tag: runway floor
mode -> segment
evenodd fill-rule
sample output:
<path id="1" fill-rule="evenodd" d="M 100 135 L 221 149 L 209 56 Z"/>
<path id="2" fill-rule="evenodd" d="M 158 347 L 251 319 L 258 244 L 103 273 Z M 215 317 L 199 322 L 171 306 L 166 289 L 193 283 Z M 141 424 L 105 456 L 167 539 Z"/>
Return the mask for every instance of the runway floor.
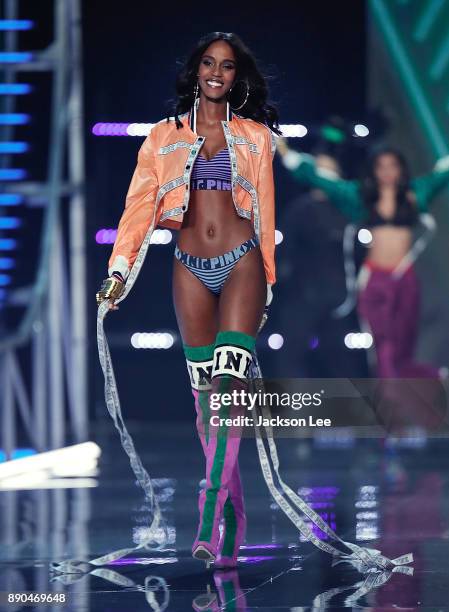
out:
<path id="1" fill-rule="evenodd" d="M 102 449 L 98 477 L 63 483 L 64 487 L 0 491 L 1 554 L 0 559 L 0 610 L 10 612 L 19 610 L 132 611 L 150 610 L 180 612 L 191 610 L 287 611 L 318 610 L 449 610 L 449 532 L 448 441 L 421 438 L 386 444 L 381 441 L 321 438 L 303 441 L 282 439 L 278 442 L 283 479 L 299 492 L 344 539 L 381 550 L 390 559 L 409 552 L 414 553 L 413 576 L 393 572 L 382 586 L 366 591 L 367 577 L 345 562 L 332 566 L 332 557 L 303 541 L 293 525 L 271 499 L 259 468 L 254 439 L 242 441 L 240 461 L 247 505 L 248 525 L 247 538 L 236 570 L 213 571 L 189 555 L 197 524 L 197 494 L 203 473 L 202 452 L 191 425 L 176 429 L 172 425 L 131 428 L 143 461 L 155 481 L 155 488 L 171 539 L 163 550 L 137 550 L 107 565 L 93 566 L 85 562 L 115 550 L 135 546 L 148 524 L 149 511 L 110 422 L 96 425 L 94 439 Z M 66 602 L 50 604 L 8 603 L 6 593 L 63 593 Z M 77 573 L 55 573 L 51 565 L 69 559 L 83 561 Z"/>

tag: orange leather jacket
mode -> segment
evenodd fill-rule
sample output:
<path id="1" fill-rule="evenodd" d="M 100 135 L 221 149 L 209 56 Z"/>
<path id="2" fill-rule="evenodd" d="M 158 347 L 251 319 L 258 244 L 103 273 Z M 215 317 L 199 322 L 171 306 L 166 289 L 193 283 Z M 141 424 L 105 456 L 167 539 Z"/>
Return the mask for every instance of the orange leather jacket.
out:
<path id="1" fill-rule="evenodd" d="M 190 194 L 190 176 L 194 162 L 206 139 L 193 132 L 192 111 L 178 116 L 184 127 L 177 129 L 174 118 L 164 119 L 155 124 L 138 152 L 138 161 L 126 197 L 125 208 L 119 223 L 117 235 L 109 262 L 109 274 L 117 270 L 127 279 L 150 225 L 177 229 L 181 228 L 184 213 L 188 210 Z M 227 120 L 221 121 L 231 161 L 232 183 L 232 197 L 236 212 L 240 216 L 251 220 L 260 244 L 268 284 L 275 284 L 275 215 L 274 186 L 272 162 L 275 151 L 274 135 L 268 127 L 253 120 L 242 117 L 232 112 L 228 105 Z"/>

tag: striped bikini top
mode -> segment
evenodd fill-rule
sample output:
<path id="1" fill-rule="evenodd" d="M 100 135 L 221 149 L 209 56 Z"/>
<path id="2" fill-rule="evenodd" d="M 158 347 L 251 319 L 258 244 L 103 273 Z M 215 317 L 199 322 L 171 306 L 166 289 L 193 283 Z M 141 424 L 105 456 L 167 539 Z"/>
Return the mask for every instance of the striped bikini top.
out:
<path id="1" fill-rule="evenodd" d="M 223 190 L 230 191 L 232 186 L 231 183 L 231 168 L 228 148 L 226 147 L 221 150 L 209 160 L 198 154 L 192 169 L 191 178 L 191 189 L 198 190 Z"/>

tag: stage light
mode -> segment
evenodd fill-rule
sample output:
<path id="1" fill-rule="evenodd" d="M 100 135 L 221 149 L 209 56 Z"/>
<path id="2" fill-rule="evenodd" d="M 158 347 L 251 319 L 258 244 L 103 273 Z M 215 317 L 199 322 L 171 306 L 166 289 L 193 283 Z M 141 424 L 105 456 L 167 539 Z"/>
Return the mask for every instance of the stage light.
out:
<path id="1" fill-rule="evenodd" d="M 0 125 L 20 125 L 28 123 L 30 119 L 30 115 L 21 113 L 0 113 Z"/>
<path id="2" fill-rule="evenodd" d="M 275 230 L 275 245 L 278 245 L 282 243 L 284 238 L 283 233 L 279 230 Z"/>
<path id="3" fill-rule="evenodd" d="M 96 136 L 119 136 L 142 137 L 146 137 L 150 132 L 155 123 L 147 123 L 129 122 L 125 123 L 111 122 L 100 122 L 93 125 L 91 132 Z M 281 124 L 280 126 L 283 136 L 293 138 L 297 137 L 301 138 L 307 135 L 308 132 L 307 127 L 301 124 Z"/>
<path id="4" fill-rule="evenodd" d="M 8 258 L 0 257 L 0 270 L 8 270 L 13 268 L 14 266 L 14 261 L 12 258 Z"/>
<path id="5" fill-rule="evenodd" d="M 24 142 L 0 142 L 0 153 L 5 154 L 15 154 L 27 152 L 29 148 L 28 144 Z"/>
<path id="6" fill-rule="evenodd" d="M 373 342 L 373 338 L 371 334 L 367 332 L 353 332 L 346 334 L 344 340 L 345 346 L 350 349 L 368 349 L 372 346 Z"/>
<path id="7" fill-rule="evenodd" d="M 151 244 L 162 245 L 168 244 L 172 241 L 173 237 L 172 232 L 167 229 L 155 229 L 152 234 L 150 242 Z M 112 244 L 115 242 L 117 235 L 117 229 L 110 228 L 112 229 L 101 229 L 96 232 L 95 239 L 97 244 Z"/>
<path id="8" fill-rule="evenodd" d="M 358 232 L 357 236 L 360 243 L 365 244 L 369 244 L 372 242 L 373 238 L 372 234 L 369 230 L 365 228 L 361 228 Z"/>
<path id="9" fill-rule="evenodd" d="M 0 169 L 0 181 L 5 181 L 9 180 L 13 181 L 18 180 L 22 180 L 27 177 L 27 172 L 23 169 L 18 169 L 13 168 L 9 169 Z"/>
<path id="10" fill-rule="evenodd" d="M 366 137 L 370 134 L 368 127 L 362 124 L 356 124 L 354 127 L 354 134 L 359 137 Z"/>
<path id="11" fill-rule="evenodd" d="M 45 472 L 48 477 L 53 473 L 58 474 L 63 468 L 66 473 L 70 469 L 72 474 L 82 475 L 84 470 L 88 468 L 90 470 L 94 460 L 96 461 L 101 453 L 100 447 L 95 442 L 87 442 L 40 453 L 31 456 L 10 460 L 0 464 L 0 482 L 3 484 L 4 479 L 23 475 L 28 476 L 33 472 Z"/>
<path id="12" fill-rule="evenodd" d="M 6 491 L 21 490 L 76 489 L 81 488 L 92 488 L 98 486 L 98 481 L 94 478 L 49 478 L 45 472 L 37 472 L 30 474 L 24 474 L 5 479 L 0 481 L 0 490 Z"/>
<path id="13" fill-rule="evenodd" d="M 22 20 L 4 19 L 0 19 L 0 31 L 11 31 L 28 30 L 32 29 L 34 25 L 31 20 Z"/>
<path id="14" fill-rule="evenodd" d="M 172 347 L 175 341 L 175 337 L 173 334 L 166 332 L 136 332 L 131 337 L 131 345 L 137 349 L 168 349 Z"/>
<path id="15" fill-rule="evenodd" d="M 98 244 L 113 244 L 115 241 L 117 233 L 117 229 L 101 229 L 97 231 L 95 238 Z"/>
<path id="16" fill-rule="evenodd" d="M 128 123 L 106 123 L 96 123 L 92 129 L 92 133 L 96 136 L 127 136 Z"/>
<path id="17" fill-rule="evenodd" d="M 147 136 L 150 132 L 152 128 L 155 124 L 151 123 L 130 123 L 127 128 L 127 136 Z"/>
<path id="18" fill-rule="evenodd" d="M 21 226 L 21 221 L 19 218 L 13 217 L 0 217 L 0 230 L 4 230 L 15 229 Z"/>
<path id="19" fill-rule="evenodd" d="M 275 350 L 279 350 L 283 345 L 284 344 L 284 340 L 283 336 L 277 333 L 273 333 L 275 334 L 271 334 L 268 338 L 268 345 L 271 349 Z"/>
<path id="20" fill-rule="evenodd" d="M 23 198 L 21 195 L 15 194 L 0 194 L 0 206 L 12 206 L 19 205 L 23 202 Z"/>
<path id="21" fill-rule="evenodd" d="M 11 453 L 11 459 L 17 459 L 30 456 L 35 454 L 38 452 L 34 449 L 30 448 L 16 448 L 18 449 L 14 449 Z M 0 449 L 0 463 L 6 461 L 6 455 L 5 451 Z"/>
<path id="22" fill-rule="evenodd" d="M 17 63 L 30 62 L 33 58 L 33 54 L 29 52 L 0 52 L 0 63 Z"/>
<path id="23" fill-rule="evenodd" d="M 279 126 L 282 132 L 283 136 L 288 137 L 299 137 L 301 138 L 307 135 L 308 131 L 304 125 L 300 124 L 283 124 Z"/>
<path id="24" fill-rule="evenodd" d="M 309 347 L 311 350 L 315 350 L 319 345 L 319 338 L 315 336 L 316 337 L 312 337 L 309 341 Z"/>
<path id="25" fill-rule="evenodd" d="M 4 83 L 0 85 L 0 95 L 22 95 L 29 94 L 32 90 L 31 85 L 27 84 L 13 83 L 8 84 Z"/>
<path id="26" fill-rule="evenodd" d="M 14 250 L 17 246 L 17 242 L 15 239 L 7 238 L 0 238 L 0 251 L 3 250 Z"/>
<path id="27" fill-rule="evenodd" d="M 4 274 L 0 274 L 0 286 L 4 286 L 2 287 L 9 285 L 11 282 L 11 277 L 8 275 Z"/>
<path id="28" fill-rule="evenodd" d="M 157 229 L 153 231 L 150 242 L 152 244 L 169 244 L 172 240 L 172 231 L 165 229 Z"/>

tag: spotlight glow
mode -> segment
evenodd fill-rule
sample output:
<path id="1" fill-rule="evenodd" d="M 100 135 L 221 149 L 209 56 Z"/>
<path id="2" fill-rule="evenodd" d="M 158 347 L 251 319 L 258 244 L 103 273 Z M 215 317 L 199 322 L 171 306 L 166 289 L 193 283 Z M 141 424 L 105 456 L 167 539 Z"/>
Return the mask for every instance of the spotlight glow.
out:
<path id="1" fill-rule="evenodd" d="M 372 346 L 373 342 L 373 338 L 371 334 L 367 332 L 353 332 L 346 334 L 344 340 L 345 346 L 350 349 L 368 349 Z"/>
<path id="2" fill-rule="evenodd" d="M 172 347 L 175 341 L 175 337 L 173 334 L 165 332 L 136 332 L 131 337 L 131 345 L 136 349 L 168 349 Z"/>
<path id="3" fill-rule="evenodd" d="M 277 333 L 276 333 L 269 335 L 268 341 L 268 345 L 271 349 L 275 350 L 279 350 L 283 345 L 284 343 L 284 339 L 282 335 Z"/>
<path id="4" fill-rule="evenodd" d="M 365 228 L 361 228 L 358 232 L 357 236 L 360 243 L 365 244 L 369 244 L 372 242 L 373 238 L 372 234 L 369 230 Z"/>
<path id="5" fill-rule="evenodd" d="M 162 244 L 160 245 L 169 244 L 172 240 L 173 236 L 171 231 L 167 229 L 155 229 L 151 237 L 150 243 L 153 244 Z"/>
<path id="6" fill-rule="evenodd" d="M 120 136 L 143 137 L 147 136 L 155 124 L 153 123 L 123 122 L 101 122 L 94 124 L 91 131 L 96 136 Z M 280 128 L 284 136 L 292 138 L 298 137 L 301 138 L 307 135 L 308 131 L 304 125 L 300 124 L 281 124 Z"/>
<path id="7" fill-rule="evenodd" d="M 285 137 L 299 137 L 301 138 L 307 135 L 308 131 L 306 127 L 301 124 L 281 124 L 280 128 L 282 132 Z"/>
<path id="8" fill-rule="evenodd" d="M 283 233 L 279 230 L 276 229 L 275 232 L 275 245 L 281 244 L 282 243 L 284 238 Z"/>
<path id="9" fill-rule="evenodd" d="M 154 124 L 152 123 L 130 123 L 127 128 L 127 136 L 147 136 L 150 132 Z"/>
<path id="10" fill-rule="evenodd" d="M 100 447 L 95 442 L 86 442 L 71 446 L 36 454 L 31 456 L 10 460 L 0 464 L 0 482 L 7 478 L 20 476 L 22 475 L 29 476 L 34 472 L 40 473 L 44 472 L 47 477 L 53 474 L 58 475 L 62 470 L 62 465 L 66 474 L 70 470 L 71 474 L 83 475 L 86 468 L 90 471 L 93 464 L 96 463 L 101 453 Z"/>
<path id="11" fill-rule="evenodd" d="M 108 229 L 104 228 L 97 231 L 95 238 L 97 244 L 112 244 L 115 242 L 117 235 L 117 229 L 112 228 Z M 155 229 L 151 237 L 151 244 L 161 245 L 168 244 L 172 241 L 173 237 L 171 230 L 166 229 Z"/>
<path id="12" fill-rule="evenodd" d="M 3 206 L 13 206 L 21 204 L 23 201 L 23 197 L 17 194 L 7 193 L 5 194 L 0 194 L 0 205 Z"/>
<path id="13" fill-rule="evenodd" d="M 366 137 L 370 134 L 368 127 L 362 124 L 356 124 L 354 127 L 354 134 L 359 137 Z"/>

